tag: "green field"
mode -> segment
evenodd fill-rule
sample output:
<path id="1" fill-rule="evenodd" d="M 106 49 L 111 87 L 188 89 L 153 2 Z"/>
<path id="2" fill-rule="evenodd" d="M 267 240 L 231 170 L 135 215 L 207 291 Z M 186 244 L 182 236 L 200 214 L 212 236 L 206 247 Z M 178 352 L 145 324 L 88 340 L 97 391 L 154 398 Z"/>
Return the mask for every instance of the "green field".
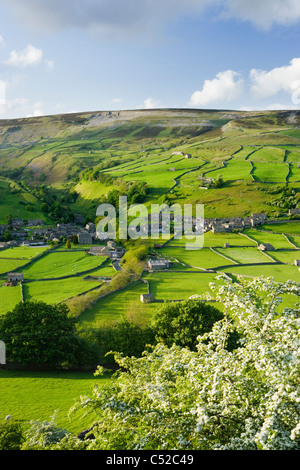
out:
<path id="1" fill-rule="evenodd" d="M 169 272 L 165 273 L 159 272 L 144 275 L 144 279 L 148 280 L 150 287 L 150 291 L 154 296 L 156 300 L 185 300 L 194 295 L 198 295 L 203 296 L 205 293 L 210 291 L 210 283 L 214 283 L 221 286 L 222 282 L 216 279 L 217 274 L 196 272 L 192 274 L 181 272 L 183 273 L 177 273 Z"/>
<path id="2" fill-rule="evenodd" d="M 1 286 L 0 289 L 0 315 L 6 314 L 7 312 L 12 310 L 16 305 L 17 303 L 21 302 L 22 298 L 21 293 L 21 288 L 18 284 L 18 286 L 12 287 Z"/>
<path id="3" fill-rule="evenodd" d="M 214 233 L 210 231 L 204 234 L 204 247 L 219 247 L 223 248 L 226 243 L 228 243 L 232 246 L 236 246 L 240 247 L 245 246 L 256 246 L 255 242 L 250 240 L 242 234 L 230 233 Z"/>
<path id="4" fill-rule="evenodd" d="M 0 259 L 4 258 L 9 259 L 15 259 L 30 260 L 46 252 L 51 247 L 47 246 L 39 247 L 34 247 L 18 246 L 20 247 L 15 247 L 0 251 Z"/>
<path id="5" fill-rule="evenodd" d="M 300 250 L 294 250 L 290 251 L 286 250 L 276 250 L 276 252 L 268 253 L 277 261 L 286 264 L 294 264 L 294 261 L 300 259 Z"/>
<path id="6" fill-rule="evenodd" d="M 28 260 L 8 259 L 1 259 L 0 257 L 0 275 L 5 274 L 3 273 L 8 273 L 12 271 L 19 270 L 19 268 L 23 266 L 28 263 Z"/>
<path id="7" fill-rule="evenodd" d="M 89 255 L 84 252 L 53 252 L 48 254 L 44 257 L 28 266 L 23 271 L 25 279 L 48 279 L 74 275 L 79 273 L 98 268 L 106 258 L 102 257 Z"/>
<path id="8" fill-rule="evenodd" d="M 293 248 L 293 246 L 284 235 L 280 233 L 276 234 L 272 233 L 267 233 L 263 231 L 259 230 L 253 230 L 249 229 L 244 231 L 244 234 L 248 235 L 251 239 L 255 240 L 258 244 L 268 243 L 272 245 L 276 249 L 281 249 L 285 248 L 289 249 Z"/>
<path id="9" fill-rule="evenodd" d="M 42 254 L 47 251 L 50 247 L 37 247 L 33 248 L 25 247 L 16 247 L 3 250 L 0 251 L 0 275 L 7 272 L 14 271 L 19 268 L 25 265 L 34 258 Z"/>
<path id="10" fill-rule="evenodd" d="M 140 296 L 147 293 L 147 287 L 145 283 L 141 282 L 127 287 L 120 292 L 111 294 L 100 300 L 91 308 L 85 311 L 80 317 L 80 324 L 82 328 L 99 328 L 102 326 L 108 325 L 113 322 L 118 322 L 122 317 L 126 316 L 144 324 L 150 320 L 152 312 L 156 308 L 156 304 L 143 304 L 140 300 Z"/>
<path id="11" fill-rule="evenodd" d="M 246 248 L 218 248 L 217 251 L 225 256 L 227 256 L 236 262 L 240 264 L 246 264 L 263 263 L 270 262 L 269 258 L 263 253 L 256 248 L 248 247 Z"/>
<path id="12" fill-rule="evenodd" d="M 300 282 L 300 273 L 298 267 L 294 266 L 286 265 L 279 265 L 275 264 L 273 265 L 258 266 L 260 267 L 254 266 L 235 266 L 226 268 L 226 273 L 230 273 L 243 276 L 252 278 L 259 277 L 273 277 L 276 282 L 286 282 L 287 280 L 291 280 L 298 283 Z"/>
<path id="13" fill-rule="evenodd" d="M 173 258 L 178 261 L 192 267 L 197 268 L 207 269 L 214 268 L 225 265 L 230 264 L 234 264 L 218 254 L 208 248 L 204 248 L 200 250 L 193 251 L 187 250 L 183 247 L 176 247 L 168 246 L 161 249 L 160 252 L 162 256 L 169 258 Z"/>
<path id="14" fill-rule="evenodd" d="M 275 162 L 271 163 L 267 162 L 262 162 L 254 162 L 254 167 L 253 176 L 256 181 L 267 183 L 284 183 L 288 177 L 289 171 L 288 165 L 284 163 L 279 163 Z"/>
<path id="15" fill-rule="evenodd" d="M 101 281 L 87 281 L 82 277 L 77 277 L 73 278 L 68 278 L 63 280 L 43 281 L 36 281 L 24 283 L 23 287 L 25 300 L 33 300 L 42 301 L 51 304 L 62 302 L 67 300 L 72 297 L 79 295 L 89 290 L 101 285 Z"/>
<path id="16" fill-rule="evenodd" d="M 300 231 L 299 222 L 295 223 L 277 223 L 266 225 L 261 226 L 260 229 L 279 233 L 283 233 L 287 235 L 291 234 L 292 235 L 296 235 L 300 238 Z"/>
<path id="17" fill-rule="evenodd" d="M 90 394 L 94 385 L 101 386 L 109 382 L 109 376 L 101 378 L 92 376 L 94 372 L 22 372 L 0 370 L 0 400 L 1 404 L 0 415 L 0 419 L 2 422 L 7 415 L 11 415 L 13 419 L 26 423 L 32 420 L 38 420 L 38 419 L 51 421 L 52 417 L 56 414 L 56 424 L 73 432 L 78 433 L 86 429 L 86 426 L 90 424 L 91 420 L 79 414 L 73 416 L 73 419 L 69 420 L 68 413 L 75 402 L 82 394 Z"/>

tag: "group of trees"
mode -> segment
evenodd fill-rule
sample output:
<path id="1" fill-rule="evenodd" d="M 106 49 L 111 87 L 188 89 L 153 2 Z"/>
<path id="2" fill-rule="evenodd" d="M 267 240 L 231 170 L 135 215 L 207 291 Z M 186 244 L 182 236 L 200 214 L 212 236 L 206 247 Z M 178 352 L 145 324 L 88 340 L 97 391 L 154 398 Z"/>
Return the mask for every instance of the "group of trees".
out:
<path id="1" fill-rule="evenodd" d="M 102 165 L 95 168 L 92 168 L 84 170 L 80 173 L 80 179 L 83 181 L 97 181 L 102 183 L 108 186 L 112 184 L 113 183 L 113 179 L 111 175 L 107 173 L 103 173 L 102 170 L 106 168 L 109 168 L 115 166 L 114 164 L 109 164 L 109 162 L 107 162 L 106 167 L 103 163 Z"/>
<path id="2" fill-rule="evenodd" d="M 263 190 L 268 193 L 273 195 L 277 195 L 277 198 L 272 201 L 270 204 L 284 210 L 294 209 L 299 206 L 299 199 L 297 196 L 297 191 L 293 186 L 292 188 L 288 182 L 283 186 L 279 186 L 272 188 Z"/>
<path id="3" fill-rule="evenodd" d="M 91 450 L 226 450 L 300 450 L 299 330 L 299 307 L 285 308 L 281 301 L 285 295 L 300 297 L 300 285 L 293 282 L 277 283 L 270 279 L 259 278 L 252 281 L 229 283 L 215 289 L 215 299 L 224 306 L 222 313 L 209 309 L 203 301 L 188 301 L 180 305 L 173 303 L 165 304 L 154 319 L 156 342 L 138 357 L 116 353 L 115 359 L 120 368 L 107 386 L 96 386 L 90 396 L 81 396 L 70 412 L 84 411 L 91 414 L 91 431 L 88 439 L 80 439 L 69 431 L 58 428 L 54 422 L 36 421 L 28 425 L 21 440 L 17 427 L 14 434 L 20 449 Z M 7 433 L 0 426 L 0 449 L 2 439 L 7 439 Z M 96 375 L 104 374 L 103 368 L 97 367 Z M 123 323 L 118 331 L 126 327 Z"/>
<path id="4" fill-rule="evenodd" d="M 148 187 L 147 183 L 143 182 L 131 182 L 119 181 L 117 186 L 113 189 L 108 192 L 105 202 L 109 203 L 118 208 L 119 202 L 119 196 L 127 196 L 127 200 L 129 205 L 137 204 L 143 202 L 148 192 Z"/>
<path id="5" fill-rule="evenodd" d="M 17 364 L 23 368 L 27 366 L 45 367 L 53 369 L 62 368 L 72 368 L 94 363 L 96 357 L 92 357 L 89 346 L 78 334 L 76 326 L 77 320 L 69 314 L 69 309 L 65 304 L 49 305 L 43 302 L 28 301 L 17 304 L 15 308 L 0 318 L 0 337 L 6 346 L 6 354 L 9 362 L 13 364 Z"/>

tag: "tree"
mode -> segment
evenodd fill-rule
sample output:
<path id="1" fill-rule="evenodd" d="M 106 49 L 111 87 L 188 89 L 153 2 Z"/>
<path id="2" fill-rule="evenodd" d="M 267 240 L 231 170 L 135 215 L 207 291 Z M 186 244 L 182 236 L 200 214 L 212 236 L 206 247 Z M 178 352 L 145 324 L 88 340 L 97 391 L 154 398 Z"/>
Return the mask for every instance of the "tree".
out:
<path id="1" fill-rule="evenodd" d="M 65 247 L 67 250 L 71 249 L 71 243 L 69 239 L 66 241 Z"/>
<path id="2" fill-rule="evenodd" d="M 119 352 L 127 356 L 141 357 L 147 346 L 147 345 L 155 343 L 152 329 L 148 327 L 143 327 L 125 319 L 127 318 L 123 318 L 116 324 L 108 327 L 102 331 L 99 332 L 97 338 L 104 337 L 102 348 L 105 354 L 112 352 L 112 354 Z"/>
<path id="3" fill-rule="evenodd" d="M 217 188 L 221 187 L 224 183 L 224 182 L 223 178 L 221 174 L 219 174 L 217 178 L 213 183 L 213 187 L 216 188 Z"/>
<path id="4" fill-rule="evenodd" d="M 170 348 L 160 343 L 141 358 L 127 358 L 121 355 L 115 355 L 121 369 L 108 386 L 96 387 L 92 396 L 82 396 L 71 411 L 91 411 L 94 424 L 93 437 L 88 443 L 87 450 L 173 450 L 300 450 L 299 329 L 299 308 L 282 308 L 282 295 L 300 296 L 300 285 L 293 282 L 276 283 L 271 279 L 258 278 L 252 281 L 225 285 L 216 292 L 217 301 L 223 302 L 225 311 L 224 318 L 214 324 L 211 331 L 199 337 L 196 352 L 174 345 Z M 229 352 L 225 345 L 229 334 L 235 323 L 240 335 L 240 347 Z M 98 375 L 103 374 L 103 369 L 99 368 Z"/>
<path id="5" fill-rule="evenodd" d="M 7 360 L 12 363 L 18 363 L 24 365 L 31 365 L 58 367 L 66 367 L 80 363 L 84 359 L 85 349 L 84 344 L 80 341 L 76 331 L 76 321 L 73 317 L 69 316 L 69 309 L 65 304 L 53 305 L 49 305 L 43 302 L 35 302 L 28 301 L 17 304 L 15 308 L 0 318 L 0 338 L 6 343 L 6 352 Z"/>
<path id="6" fill-rule="evenodd" d="M 195 350 L 197 343 L 197 337 L 210 331 L 214 323 L 222 319 L 224 314 L 212 306 L 201 301 L 187 300 L 189 301 L 167 303 L 155 312 L 152 321 L 152 328 L 155 333 L 156 342 L 161 342 L 170 347 L 173 343 L 183 347 L 188 347 Z"/>

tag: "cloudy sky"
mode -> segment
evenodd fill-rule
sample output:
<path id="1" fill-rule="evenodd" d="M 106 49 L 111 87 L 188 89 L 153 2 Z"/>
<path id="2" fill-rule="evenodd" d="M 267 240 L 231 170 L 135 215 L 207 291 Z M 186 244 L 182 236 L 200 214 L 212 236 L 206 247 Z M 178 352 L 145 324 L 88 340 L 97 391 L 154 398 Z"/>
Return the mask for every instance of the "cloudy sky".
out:
<path id="1" fill-rule="evenodd" d="M 300 109 L 300 0 L 0 0 L 0 119 L 72 112 L 148 108 L 263 109 Z"/>

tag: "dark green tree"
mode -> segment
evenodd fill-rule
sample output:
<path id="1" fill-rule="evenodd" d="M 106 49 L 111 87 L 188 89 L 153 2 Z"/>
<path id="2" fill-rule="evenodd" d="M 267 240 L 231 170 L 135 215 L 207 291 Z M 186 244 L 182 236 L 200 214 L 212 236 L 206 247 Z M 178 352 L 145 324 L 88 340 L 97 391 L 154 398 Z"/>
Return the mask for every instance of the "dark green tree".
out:
<path id="1" fill-rule="evenodd" d="M 17 304 L 15 308 L 0 318 L 0 339 L 6 343 L 6 355 L 8 362 L 26 365 L 48 366 L 53 368 L 60 367 L 68 367 L 80 364 L 85 358 L 85 345 L 77 334 L 76 325 L 76 319 L 70 316 L 68 307 L 64 304 L 53 305 L 49 305 L 43 302 L 31 301 Z"/>
<path id="2" fill-rule="evenodd" d="M 171 302 L 164 305 L 155 312 L 151 325 L 154 332 L 156 341 L 161 342 L 170 347 L 174 344 L 183 347 L 187 347 L 194 351 L 197 343 L 197 337 L 210 331 L 214 323 L 223 318 L 223 313 L 214 307 L 201 301 L 188 300 L 183 302 Z"/>

